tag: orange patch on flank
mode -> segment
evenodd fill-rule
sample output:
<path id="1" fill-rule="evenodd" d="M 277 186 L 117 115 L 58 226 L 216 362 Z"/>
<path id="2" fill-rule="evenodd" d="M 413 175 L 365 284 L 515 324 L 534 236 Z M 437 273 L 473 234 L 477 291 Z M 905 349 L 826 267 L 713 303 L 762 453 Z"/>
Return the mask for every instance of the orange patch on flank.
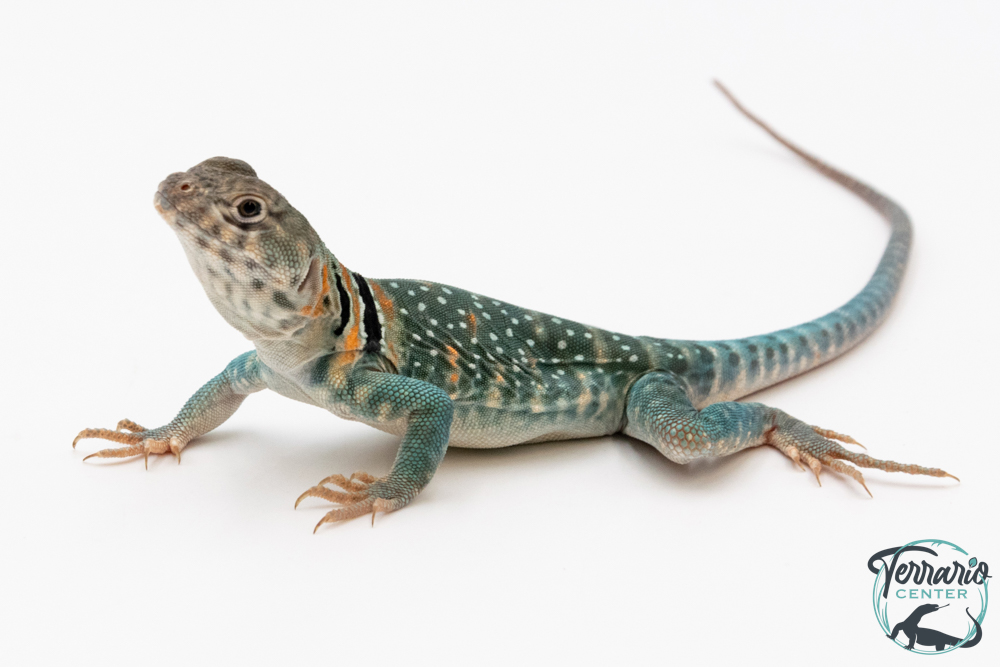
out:
<path id="1" fill-rule="evenodd" d="M 454 368 L 458 368 L 458 354 L 457 350 L 453 347 L 449 345 L 445 345 L 445 349 L 447 352 L 447 360 L 450 365 Z"/>

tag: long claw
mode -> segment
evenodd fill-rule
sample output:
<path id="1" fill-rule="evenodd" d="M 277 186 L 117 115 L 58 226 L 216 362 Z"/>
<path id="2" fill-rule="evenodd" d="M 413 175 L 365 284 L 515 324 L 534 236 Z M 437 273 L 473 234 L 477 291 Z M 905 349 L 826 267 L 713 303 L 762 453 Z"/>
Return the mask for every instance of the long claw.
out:
<path id="1" fill-rule="evenodd" d="M 143 453 L 143 447 L 137 444 L 128 447 L 107 449 L 101 450 L 85 457 L 83 461 L 96 457 L 99 458 L 124 458 L 138 455 Z"/>
<path id="2" fill-rule="evenodd" d="M 865 454 L 851 452 L 842 448 L 831 449 L 829 455 L 839 459 L 843 459 L 862 467 L 878 469 L 888 472 L 902 472 L 910 474 L 925 475 L 935 477 L 955 477 L 943 470 L 934 468 L 928 468 L 911 464 L 903 464 L 893 461 L 877 459 Z"/>
<path id="3" fill-rule="evenodd" d="M 836 459 L 831 456 L 823 458 L 823 463 L 829 466 L 836 471 L 849 476 L 862 485 L 869 496 L 873 498 L 873 495 L 867 486 L 861 473 L 854 467 L 840 460 Z"/>
<path id="4" fill-rule="evenodd" d="M 72 445 L 74 449 L 79 440 L 93 438 L 103 439 L 124 444 L 131 445 L 141 442 L 143 438 L 139 435 L 108 429 L 96 428 L 98 429 L 83 429 L 74 439 Z"/>
<path id="5" fill-rule="evenodd" d="M 331 510 L 318 522 L 313 532 L 315 533 L 319 527 L 326 523 L 349 520 L 368 513 L 373 507 L 375 503 L 375 499 L 369 498 L 348 506 Z"/>
<path id="6" fill-rule="evenodd" d="M 362 493 L 347 493 L 336 491 L 320 486 L 314 486 L 300 495 L 295 504 L 296 509 L 300 502 L 308 497 L 318 497 L 331 502 L 342 504 L 352 503 L 364 499 L 366 496 Z"/>

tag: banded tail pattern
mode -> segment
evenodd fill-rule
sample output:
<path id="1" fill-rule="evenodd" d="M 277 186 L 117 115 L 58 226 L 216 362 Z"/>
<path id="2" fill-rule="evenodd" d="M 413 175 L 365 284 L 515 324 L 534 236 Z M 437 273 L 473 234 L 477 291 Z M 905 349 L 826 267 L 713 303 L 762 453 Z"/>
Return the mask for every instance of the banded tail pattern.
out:
<path id="1" fill-rule="evenodd" d="M 869 186 L 827 164 L 793 144 L 744 107 L 721 83 L 714 83 L 744 115 L 822 174 L 843 186 L 869 204 L 891 224 L 891 236 L 874 274 L 862 290 L 843 306 L 815 320 L 767 334 L 741 339 L 717 341 L 670 341 L 672 345 L 685 351 L 689 364 L 684 374 L 699 405 L 739 398 L 810 370 L 843 354 L 861 342 L 883 321 L 898 290 L 907 264 L 912 236 L 912 227 L 908 216 L 898 204 Z"/>

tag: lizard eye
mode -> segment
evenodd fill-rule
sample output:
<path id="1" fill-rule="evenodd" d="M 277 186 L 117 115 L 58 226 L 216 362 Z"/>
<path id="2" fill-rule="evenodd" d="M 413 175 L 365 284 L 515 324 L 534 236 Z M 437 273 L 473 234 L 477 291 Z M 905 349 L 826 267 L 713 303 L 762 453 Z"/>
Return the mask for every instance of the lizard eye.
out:
<path id="1" fill-rule="evenodd" d="M 251 196 L 242 196 L 234 204 L 237 219 L 241 222 L 246 223 L 254 223 L 262 221 L 266 215 L 266 210 L 264 202 L 259 198 Z"/>

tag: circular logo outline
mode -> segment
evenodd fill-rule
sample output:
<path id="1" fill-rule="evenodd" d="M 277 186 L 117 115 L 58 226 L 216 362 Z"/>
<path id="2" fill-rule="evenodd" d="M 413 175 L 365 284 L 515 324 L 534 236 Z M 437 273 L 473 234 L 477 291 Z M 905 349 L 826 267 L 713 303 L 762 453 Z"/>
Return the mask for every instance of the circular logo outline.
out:
<path id="1" fill-rule="evenodd" d="M 888 618 L 888 598 L 882 605 L 881 591 L 885 584 L 885 577 L 886 565 L 884 560 L 876 576 L 873 588 L 873 609 L 880 626 L 887 637 L 892 633 Z M 976 629 L 974 624 L 961 641 L 940 651 L 919 649 L 915 647 L 908 652 L 923 655 L 936 655 L 943 654 L 962 647 L 975 635 Z M 922 539 L 911 542 L 900 547 L 893 555 L 895 557 L 899 552 L 908 547 L 921 544 L 940 545 L 947 545 L 967 556 L 970 554 L 957 545 L 946 540 L 928 539 Z M 982 607 L 976 620 L 981 625 L 984 619 L 988 603 L 988 579 L 985 579 L 979 591 Z M 898 639 L 893 639 L 894 644 L 906 649 L 906 644 Z"/>

